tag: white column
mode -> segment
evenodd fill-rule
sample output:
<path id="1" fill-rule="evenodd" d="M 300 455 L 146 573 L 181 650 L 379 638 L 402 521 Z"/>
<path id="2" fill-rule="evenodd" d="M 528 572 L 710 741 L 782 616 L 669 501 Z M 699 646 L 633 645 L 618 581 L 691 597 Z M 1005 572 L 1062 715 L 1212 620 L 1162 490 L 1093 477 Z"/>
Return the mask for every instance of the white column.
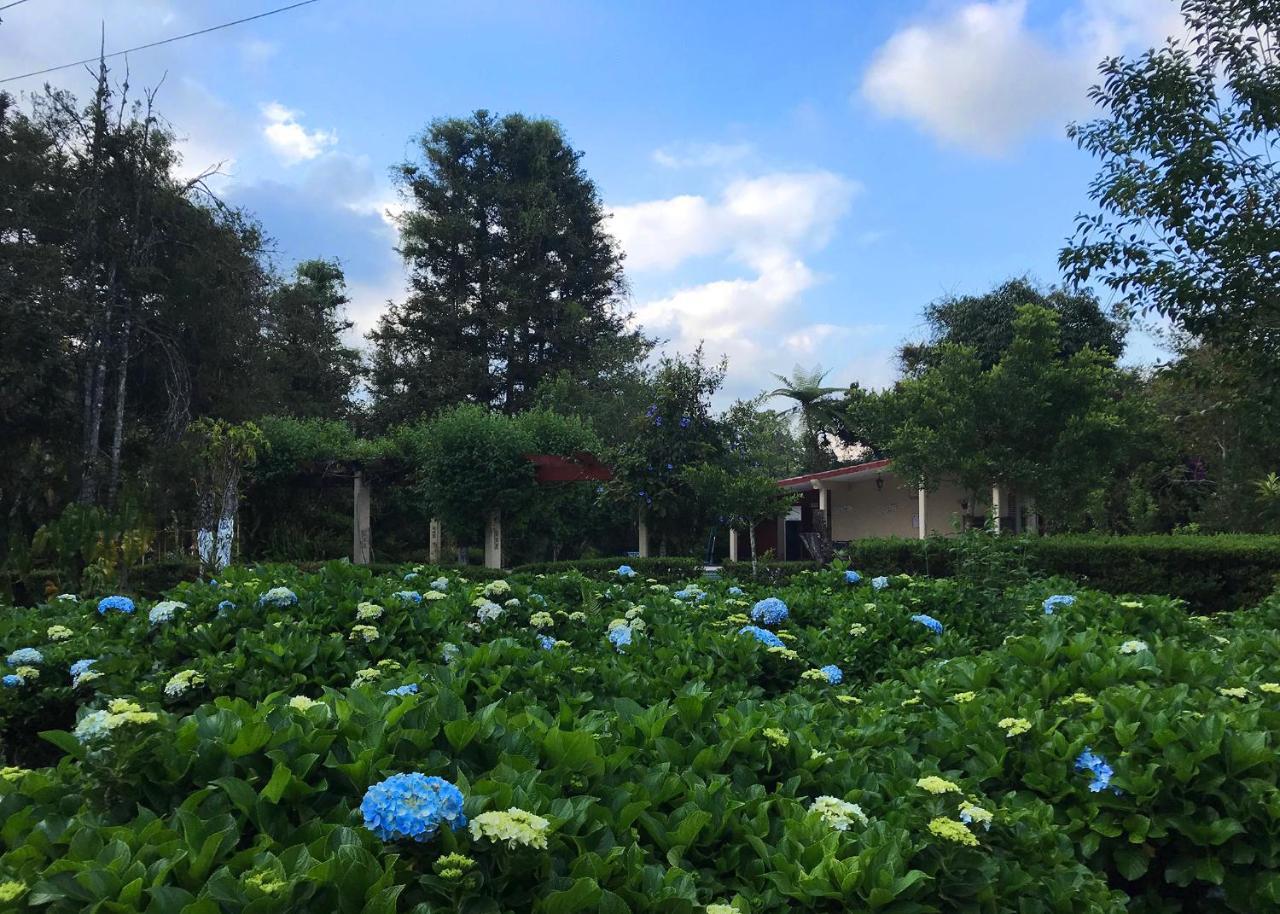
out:
<path id="1" fill-rule="evenodd" d="M 918 539 L 926 539 L 928 534 L 927 519 L 927 491 L 923 486 L 918 489 Z"/>
<path id="2" fill-rule="evenodd" d="M 370 563 L 372 558 L 370 512 L 370 487 L 364 483 L 363 472 L 356 470 L 353 479 L 354 522 L 353 527 L 353 563 L 365 565 Z"/>
<path id="3" fill-rule="evenodd" d="M 500 569 L 502 565 L 502 539 L 501 518 L 499 509 L 493 509 L 488 516 L 486 528 L 484 564 L 486 568 Z"/>
<path id="4" fill-rule="evenodd" d="M 991 496 L 991 515 L 993 522 L 995 533 L 1002 533 L 1001 508 L 1001 488 L 997 485 L 993 485 Z"/>
<path id="5" fill-rule="evenodd" d="M 738 555 L 738 547 L 739 537 L 737 529 L 730 527 L 728 535 L 728 553 L 729 561 L 737 561 Z"/>
<path id="6" fill-rule="evenodd" d="M 822 513 L 823 523 L 822 528 L 819 532 L 829 539 L 832 528 L 831 505 L 832 501 L 831 497 L 832 493 L 830 488 L 819 483 L 817 487 L 819 496 L 818 503 L 819 509 Z"/>
<path id="7" fill-rule="evenodd" d="M 429 551 L 428 555 L 429 561 L 434 564 L 438 564 L 441 558 L 442 544 L 442 525 L 439 519 L 432 518 L 429 527 Z"/>
<path id="8" fill-rule="evenodd" d="M 640 558 L 645 558 L 649 556 L 649 541 L 647 527 L 646 513 L 642 507 L 639 512 L 638 523 L 638 547 L 637 551 Z"/>
<path id="9" fill-rule="evenodd" d="M 1039 517 L 1034 499 L 1028 496 L 1025 500 L 1027 515 L 1027 532 L 1033 535 L 1039 535 Z"/>

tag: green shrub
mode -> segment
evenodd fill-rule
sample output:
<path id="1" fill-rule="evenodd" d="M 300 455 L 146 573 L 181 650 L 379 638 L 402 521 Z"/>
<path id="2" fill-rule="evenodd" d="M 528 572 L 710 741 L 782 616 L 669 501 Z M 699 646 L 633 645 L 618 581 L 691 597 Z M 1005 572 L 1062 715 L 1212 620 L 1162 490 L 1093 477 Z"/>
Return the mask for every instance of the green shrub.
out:
<path id="1" fill-rule="evenodd" d="M 1034 575 L 1066 575 L 1088 586 L 1114 593 L 1158 593 L 1176 596 L 1201 609 L 1218 611 L 1254 605 L 1280 585 L 1280 536 L 1243 535 L 1110 536 L 1072 535 L 1037 537 L 993 537 L 978 532 L 959 537 L 921 540 L 892 538 L 859 540 L 851 543 L 846 555 L 853 566 L 875 574 L 907 573 L 944 577 L 958 573 L 973 539 L 980 537 L 989 553 L 1001 554 Z"/>
<path id="2" fill-rule="evenodd" d="M 782 584 L 686 576 L 683 586 L 573 572 L 492 579 L 455 568 L 435 591 L 436 569 L 405 566 L 390 572 L 333 561 L 306 573 L 290 566 L 230 567 L 218 580 L 181 582 L 165 596 L 183 604 L 169 621 L 150 621 L 148 600 L 131 615 L 97 613 L 95 598 L 0 611 L 0 647 L 37 647 L 44 659 L 19 687 L 0 689 L 4 768 L 0 783 L 0 887 L 12 908 L 47 911 L 361 911 L 698 912 L 715 902 L 743 911 L 953 911 L 977 914 L 1258 912 L 1280 902 L 1280 767 L 1272 737 L 1279 725 L 1280 597 L 1247 612 L 1195 617 L 1172 597 L 1121 598 L 1085 589 L 1047 615 L 1042 602 L 1063 584 L 1032 579 L 998 590 L 968 577 L 847 582 L 841 568 L 793 570 Z M 447 829 L 426 843 L 383 842 L 363 826 L 359 803 L 370 785 L 410 770 L 446 777 L 463 791 L 467 816 L 519 807 L 547 820 L 546 847 L 511 846 Z M 757 599 L 778 595 L 790 608 L 775 650 L 739 633 Z M 1114 767 L 1111 783 L 1096 793 L 1074 762 L 1088 746 Z M 90 713 L 127 700 L 113 729 L 96 739 L 72 735 Z M 94 677 L 73 686 L 67 669 L 78 658 L 95 658 Z M 619 652 L 606 635 L 617 619 L 631 628 L 631 643 Z M 814 811 L 821 796 L 860 807 L 860 815 L 830 800 L 843 819 Z M 288 586 L 297 603 L 262 601 L 275 586 Z M 830 663 L 844 670 L 837 686 L 815 669 Z M 924 613 L 943 624 L 939 635 L 914 618 Z M 412 683 L 416 695 L 384 694 Z"/>

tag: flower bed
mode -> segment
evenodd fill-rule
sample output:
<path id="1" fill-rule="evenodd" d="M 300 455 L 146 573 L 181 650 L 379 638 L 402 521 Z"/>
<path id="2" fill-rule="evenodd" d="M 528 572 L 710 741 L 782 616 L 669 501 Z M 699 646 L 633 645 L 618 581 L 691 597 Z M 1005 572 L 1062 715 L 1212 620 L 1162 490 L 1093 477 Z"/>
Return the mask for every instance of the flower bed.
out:
<path id="1" fill-rule="evenodd" d="M 1081 912 L 1261 911 L 1280 904 L 1280 842 L 1275 838 L 1280 600 L 1208 620 L 1171 598 L 1064 593 L 1038 582 L 993 597 L 960 581 L 844 575 L 842 569 L 797 574 L 784 586 L 700 580 L 671 587 L 633 573 L 595 582 L 577 574 L 474 581 L 424 570 L 381 574 L 335 562 L 316 571 L 232 569 L 218 582 L 185 583 L 127 613 L 122 602 L 70 596 L 0 616 L 0 647 L 8 662 L 0 702 L 5 758 L 0 787 L 0 906 L 31 910 L 262 911 L 694 911 Z"/>

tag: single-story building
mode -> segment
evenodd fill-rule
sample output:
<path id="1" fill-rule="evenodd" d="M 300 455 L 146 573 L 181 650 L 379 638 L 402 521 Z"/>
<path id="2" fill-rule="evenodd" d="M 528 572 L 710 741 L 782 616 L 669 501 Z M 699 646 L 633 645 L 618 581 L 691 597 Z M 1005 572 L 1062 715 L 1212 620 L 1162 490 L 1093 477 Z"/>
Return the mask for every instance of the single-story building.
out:
<path id="1" fill-rule="evenodd" d="M 985 526 L 988 517 L 994 517 L 997 529 L 1013 532 L 1039 532 L 1039 519 L 1032 501 L 994 486 L 989 493 L 972 493 L 954 483 L 944 483 L 929 491 L 904 482 L 890 467 L 890 460 L 881 460 L 778 480 L 779 487 L 800 496 L 788 515 L 775 522 L 760 523 L 756 529 L 757 555 L 770 553 L 783 560 L 813 559 L 815 550 L 825 553 L 860 538 L 883 537 L 924 538 L 930 534 L 953 535 L 965 529 Z M 745 531 L 729 531 L 729 558 L 750 561 L 750 543 Z"/>

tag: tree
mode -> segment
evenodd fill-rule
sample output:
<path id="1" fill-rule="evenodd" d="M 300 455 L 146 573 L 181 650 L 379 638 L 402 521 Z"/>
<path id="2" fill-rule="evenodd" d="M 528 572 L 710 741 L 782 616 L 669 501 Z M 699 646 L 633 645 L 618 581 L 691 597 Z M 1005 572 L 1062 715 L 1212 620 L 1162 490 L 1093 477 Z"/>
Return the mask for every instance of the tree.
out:
<path id="1" fill-rule="evenodd" d="M 686 468 L 682 476 L 708 510 L 721 523 L 735 529 L 748 530 L 753 577 L 757 571 L 756 526 L 762 522 L 775 519 L 788 513 L 797 498 L 778 489 L 777 478 L 739 459 L 728 461 L 728 466 L 703 463 Z"/>
<path id="2" fill-rule="evenodd" d="M 627 438 L 611 457 L 616 477 L 607 487 L 619 503 L 643 515 L 651 533 L 658 539 L 660 554 L 692 547 L 708 519 L 705 507 L 699 502 L 683 473 L 688 466 L 717 459 L 723 448 L 721 427 L 711 414 L 710 400 L 723 383 L 727 363 L 707 364 L 701 346 L 686 358 L 678 355 L 661 358 L 653 374 L 646 408 L 631 419 Z"/>
<path id="3" fill-rule="evenodd" d="M 923 313 L 931 334 L 925 342 L 904 344 L 899 351 L 899 361 L 905 375 L 915 375 L 930 367 L 938 357 L 941 344 L 950 343 L 968 346 L 975 350 L 982 368 L 990 368 L 1001 358 L 1013 341 L 1013 328 L 1020 306 L 1031 304 L 1053 311 L 1058 316 L 1061 342 L 1057 357 L 1065 359 L 1087 347 L 1115 362 L 1123 352 L 1127 327 L 1124 321 L 1104 314 L 1094 294 L 1088 290 L 1040 289 L 1025 277 L 1007 280 L 986 294 L 945 297 L 928 305 Z"/>
<path id="4" fill-rule="evenodd" d="M 334 260 L 310 260 L 297 264 L 293 281 L 280 284 L 272 293 L 268 306 L 268 335 L 267 372 L 276 403 L 274 412 L 295 417 L 342 417 L 351 410 L 351 399 L 361 370 L 359 351 L 342 343 L 342 335 L 354 326 L 343 313 L 348 301 L 343 270 Z"/>
<path id="5" fill-rule="evenodd" d="M 797 417 L 805 450 L 804 472 L 816 472 L 833 467 L 836 461 L 827 444 L 825 429 L 832 427 L 835 422 L 837 401 L 831 395 L 841 392 L 841 388 L 822 385 L 828 373 L 819 365 L 807 371 L 797 364 L 790 376 L 774 375 L 783 385 L 766 396 L 790 399 L 796 403 L 789 412 Z"/>
<path id="6" fill-rule="evenodd" d="M 727 451 L 742 469 L 762 474 L 776 480 L 802 472 L 806 456 L 804 444 L 796 438 L 787 414 L 763 408 L 763 404 L 769 395 L 762 394 L 752 399 L 735 401 L 721 416 L 720 421 L 726 441 Z"/>
<path id="7" fill-rule="evenodd" d="M 517 514 L 527 505 L 534 482 L 533 466 L 524 456 L 532 451 L 530 438 L 509 417 L 475 404 L 460 404 L 421 424 L 401 430 L 402 449 L 415 468 L 417 483 L 429 508 L 464 546 L 481 543 L 484 523 L 494 509 L 501 509 L 508 517 Z"/>
<path id="8" fill-rule="evenodd" d="M 526 508 L 519 517 L 519 525 L 529 553 L 549 552 L 551 561 L 558 560 L 567 546 L 574 545 L 579 551 L 590 534 L 600 532 L 602 525 L 599 508 L 599 495 L 603 490 L 597 483 L 584 481 L 537 484 Z M 599 457 L 602 453 L 601 442 L 589 425 L 580 419 L 561 415 L 546 409 L 533 409 L 513 416 L 512 421 L 520 437 L 528 442 L 532 453 L 569 457 L 584 453 Z"/>
<path id="9" fill-rule="evenodd" d="M 1130 445 L 1132 404 L 1120 396 L 1121 376 L 1105 356 L 1087 347 L 1065 359 L 1057 357 L 1062 344 L 1057 314 L 1047 309 L 1028 304 L 1018 310 L 1012 342 L 998 362 L 986 369 L 975 349 L 951 343 L 941 343 L 934 365 L 885 394 L 889 413 L 898 417 L 885 444 L 896 470 L 907 478 L 927 486 L 952 478 L 975 492 L 999 483 L 1036 499 L 1037 505 L 1051 516 L 1070 521 L 1082 514 L 1089 492 L 1109 479 Z"/>
<path id="10" fill-rule="evenodd" d="M 375 346 L 371 376 L 375 410 L 384 425 L 409 419 L 457 402 L 473 402 L 514 413 L 530 405 L 538 383 L 562 371 L 581 381 L 638 361 L 647 353 L 648 342 L 627 327 L 620 306 L 624 289 L 621 254 L 604 227 L 605 213 L 596 188 L 558 125 L 551 121 L 478 111 L 470 117 L 434 121 L 419 140 L 420 159 L 400 166 L 399 181 L 410 207 L 400 219 L 400 250 L 412 272 L 410 297 L 392 307 L 369 336 Z"/>
<path id="11" fill-rule="evenodd" d="M 1280 139 L 1280 63 L 1273 37 L 1280 28 L 1280 8 L 1265 0 L 1183 0 L 1186 36 L 1132 59 L 1112 58 L 1100 64 L 1100 82 L 1090 93 L 1103 116 L 1068 129 L 1078 144 L 1101 161 L 1089 191 L 1099 211 L 1078 217 L 1076 235 L 1060 255 L 1061 267 L 1074 282 L 1098 281 L 1111 289 L 1129 312 L 1159 312 L 1182 334 L 1179 363 L 1156 383 L 1177 388 L 1181 397 L 1166 411 L 1213 492 L 1202 508 L 1214 527 L 1248 529 L 1257 523 L 1252 488 L 1280 462 L 1280 257 L 1280 165 L 1270 153 Z"/>
<path id="12" fill-rule="evenodd" d="M 218 571 L 230 564 L 240 497 L 240 483 L 243 472 L 255 462 L 264 442 L 262 432 L 252 423 L 234 425 L 221 420 L 203 418 L 192 424 L 189 434 L 196 449 L 198 473 L 194 481 L 199 503 L 198 534 L 197 544 L 200 560 L 205 569 Z"/>

